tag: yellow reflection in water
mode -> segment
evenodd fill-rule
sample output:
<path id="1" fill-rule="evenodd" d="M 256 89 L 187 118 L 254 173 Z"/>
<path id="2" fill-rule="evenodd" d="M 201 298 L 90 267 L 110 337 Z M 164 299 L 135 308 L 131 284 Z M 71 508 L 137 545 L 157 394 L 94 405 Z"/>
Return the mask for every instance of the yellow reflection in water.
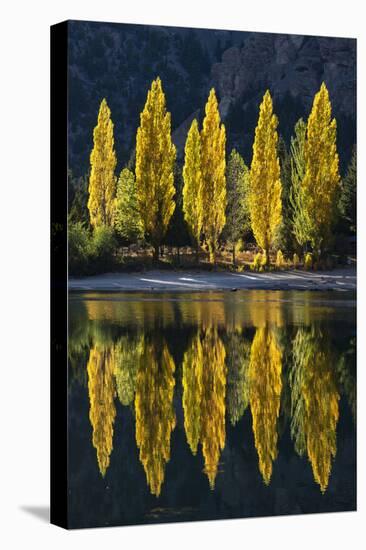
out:
<path id="1" fill-rule="evenodd" d="M 89 418 L 93 429 L 92 441 L 97 453 L 97 457 L 100 473 L 104 476 L 109 465 L 110 457 L 113 447 L 113 439 L 114 423 L 116 412 L 114 403 L 115 391 L 115 385 L 113 364 L 111 350 L 101 346 L 97 345 L 91 348 L 87 366 L 88 378 L 88 388 L 90 404 Z"/>
<path id="2" fill-rule="evenodd" d="M 153 495 L 159 496 L 165 473 L 165 466 L 170 458 L 170 442 L 171 434 L 175 427 L 176 421 L 173 405 L 173 398 L 175 381 L 174 374 L 175 368 L 174 361 L 165 342 L 160 339 L 145 343 L 136 382 L 135 408 L 136 422 L 136 441 L 140 451 L 139 456 L 145 471 L 147 482 Z"/>
<path id="3" fill-rule="evenodd" d="M 184 424 L 187 441 L 193 454 L 196 455 L 201 432 L 201 413 L 202 391 L 203 359 L 203 352 L 199 331 L 193 339 L 191 343 L 184 355 L 182 373 L 183 395 Z"/>
<path id="4" fill-rule="evenodd" d="M 282 366 L 282 353 L 276 338 L 274 330 L 266 326 L 257 329 L 252 343 L 249 366 L 250 408 L 251 406 L 254 438 L 259 460 L 259 469 L 262 475 L 264 482 L 268 485 L 271 479 L 273 463 L 277 456 L 277 420 L 279 415 L 282 384 L 281 378 Z"/>
<path id="5" fill-rule="evenodd" d="M 315 328 L 309 329 L 299 328 L 293 343 L 293 364 L 290 379 L 292 398 L 292 417 L 291 428 L 296 450 L 301 457 L 306 451 L 311 464 L 315 481 L 319 484 L 321 491 L 324 493 L 328 485 L 332 463 L 332 459 L 336 454 L 336 429 L 339 416 L 339 394 L 337 390 L 332 363 L 332 354 L 329 343 L 320 330 Z"/>
<path id="6" fill-rule="evenodd" d="M 183 363 L 183 394 L 184 422 L 187 440 L 192 452 L 196 455 L 198 443 L 201 443 L 205 466 L 204 470 L 209 480 L 210 488 L 214 488 L 217 474 L 220 455 L 225 445 L 225 403 L 226 381 L 225 348 L 216 327 L 210 327 L 197 332 L 184 356 Z"/>

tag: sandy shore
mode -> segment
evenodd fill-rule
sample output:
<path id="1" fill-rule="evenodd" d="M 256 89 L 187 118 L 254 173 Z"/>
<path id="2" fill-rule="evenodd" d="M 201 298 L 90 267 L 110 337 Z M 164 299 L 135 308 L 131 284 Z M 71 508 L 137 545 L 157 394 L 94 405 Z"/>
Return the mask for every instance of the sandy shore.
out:
<path id="1" fill-rule="evenodd" d="M 148 292 L 171 291 L 206 291 L 252 289 L 285 290 L 334 290 L 339 291 L 356 290 L 356 271 L 352 267 L 325 272 L 309 272 L 298 270 L 264 273 L 245 272 L 241 273 L 221 272 L 206 272 L 197 270 L 185 271 L 149 271 L 141 273 L 111 273 L 95 276 L 69 279 L 69 291 L 139 291 Z"/>

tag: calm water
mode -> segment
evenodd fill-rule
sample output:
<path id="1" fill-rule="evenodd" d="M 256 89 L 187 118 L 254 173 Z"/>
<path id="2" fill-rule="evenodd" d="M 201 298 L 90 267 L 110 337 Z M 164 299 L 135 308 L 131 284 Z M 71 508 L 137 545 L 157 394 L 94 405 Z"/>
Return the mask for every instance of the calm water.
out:
<path id="1" fill-rule="evenodd" d="M 155 294 L 71 294 L 69 302 L 69 524 L 76 527 L 261 516 L 283 514 L 354 510 L 356 505 L 355 409 L 356 405 L 356 319 L 355 295 L 346 293 L 242 291 L 233 293 Z"/>

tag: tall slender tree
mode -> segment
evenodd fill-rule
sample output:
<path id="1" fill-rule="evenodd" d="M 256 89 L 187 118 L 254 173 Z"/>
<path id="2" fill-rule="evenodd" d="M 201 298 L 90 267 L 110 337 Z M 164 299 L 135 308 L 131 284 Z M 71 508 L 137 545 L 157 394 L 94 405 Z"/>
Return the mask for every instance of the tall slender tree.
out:
<path id="1" fill-rule="evenodd" d="M 332 116 L 331 104 L 327 87 L 323 81 L 318 93 L 315 95 L 311 113 L 308 119 L 306 138 L 304 149 L 305 167 L 305 174 L 301 185 L 306 212 L 310 222 L 309 240 L 315 252 L 319 254 L 329 241 L 331 231 L 335 218 L 340 187 L 339 160 L 337 152 L 336 140 L 337 122 Z"/>
<path id="2" fill-rule="evenodd" d="M 244 237 L 250 228 L 249 201 L 249 170 L 240 154 L 234 148 L 231 152 L 227 166 L 226 174 L 227 192 L 226 222 L 223 234 L 226 241 L 232 245 L 233 263 L 235 266 L 236 260 L 236 250 L 239 240 Z"/>
<path id="3" fill-rule="evenodd" d="M 137 131 L 136 146 L 136 178 L 137 200 L 145 234 L 150 241 L 154 248 L 154 261 L 158 260 L 159 254 L 159 246 L 167 230 L 168 225 L 175 208 L 174 167 L 176 156 L 176 149 L 171 138 L 171 115 L 166 109 L 166 103 L 161 81 L 159 77 L 151 83 L 144 109 L 140 116 L 140 125 Z"/>
<path id="4" fill-rule="evenodd" d="M 183 206 L 184 218 L 187 224 L 196 248 L 196 258 L 198 264 L 199 256 L 199 249 L 202 226 L 203 211 L 202 208 L 202 185 L 201 162 L 201 139 L 197 120 L 194 119 L 189 130 L 185 146 L 185 161 L 183 169 L 183 177 L 184 181 L 183 192 Z"/>
<path id="5" fill-rule="evenodd" d="M 356 199 L 357 177 L 357 167 L 356 148 L 354 147 L 352 154 L 351 160 L 348 166 L 347 172 L 342 181 L 342 187 L 339 202 L 339 207 L 340 213 L 346 225 L 348 231 L 352 234 L 356 234 L 356 227 L 357 223 L 356 219 Z"/>
<path id="6" fill-rule="evenodd" d="M 209 251 L 211 263 L 216 263 L 216 256 L 218 241 L 226 220 L 225 214 L 226 202 L 226 180 L 225 175 L 226 163 L 225 154 L 226 134 L 224 125 L 221 122 L 215 90 L 212 87 L 205 109 L 205 116 L 201 133 L 201 161 L 202 183 L 202 225 L 205 238 Z"/>
<path id="7" fill-rule="evenodd" d="M 305 202 L 304 194 L 302 188 L 302 184 L 305 174 L 305 158 L 306 124 L 301 117 L 295 125 L 294 134 L 291 138 L 290 152 L 291 156 L 291 186 L 290 201 L 292 212 L 292 231 L 299 246 L 304 248 L 310 236 L 311 231 L 310 227 L 311 221 L 309 217 Z"/>
<path id="8" fill-rule="evenodd" d="M 114 217 L 113 222 L 118 233 L 125 239 L 130 242 L 135 242 L 143 238 L 143 229 L 138 207 L 136 192 L 136 184 L 134 174 L 127 168 L 123 168 L 119 177 L 117 185 L 117 191 L 115 200 Z"/>
<path id="9" fill-rule="evenodd" d="M 282 219 L 282 204 L 281 197 L 282 187 L 280 177 L 280 166 L 277 151 L 278 136 L 277 131 L 278 121 L 273 109 L 272 99 L 269 91 L 267 90 L 261 102 L 258 122 L 255 132 L 255 138 L 253 146 L 253 154 L 250 175 L 250 190 L 249 203 L 252 229 L 256 240 L 265 253 L 267 263 L 269 263 L 269 250 Z"/>
<path id="10" fill-rule="evenodd" d="M 89 192 L 88 207 L 91 226 L 96 227 L 102 225 L 111 225 L 112 221 L 114 201 L 116 190 L 116 185 L 115 170 L 117 161 L 114 146 L 114 138 L 113 123 L 111 117 L 111 112 L 104 97 L 101 103 L 99 111 L 97 124 L 94 129 L 93 135 L 94 145 L 90 157 L 90 161 L 91 167 L 89 181 Z"/>

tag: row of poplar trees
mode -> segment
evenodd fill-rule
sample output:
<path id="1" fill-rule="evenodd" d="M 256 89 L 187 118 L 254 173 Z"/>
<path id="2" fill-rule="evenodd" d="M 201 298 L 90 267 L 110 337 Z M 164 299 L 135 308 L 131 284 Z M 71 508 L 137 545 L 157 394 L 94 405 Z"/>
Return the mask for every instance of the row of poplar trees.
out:
<path id="1" fill-rule="evenodd" d="M 201 130 L 197 119 L 193 120 L 186 139 L 183 175 L 182 210 L 198 255 L 202 243 L 209 250 L 210 263 L 215 263 L 220 237 L 224 238 L 235 246 L 244 230 L 251 230 L 268 263 L 270 250 L 283 226 L 282 205 L 284 196 L 279 157 L 278 119 L 274 113 L 271 95 L 267 89 L 260 106 L 258 122 L 255 133 L 250 170 L 234 149 L 226 166 L 226 132 L 220 116 L 215 90 L 211 89 L 206 106 Z M 151 85 L 137 131 L 135 173 L 127 168 L 123 169 L 118 179 L 115 175 L 117 160 L 114 145 L 114 133 L 110 110 L 105 99 L 101 102 L 97 125 L 94 130 L 94 146 L 90 158 L 91 164 L 88 206 L 91 224 L 94 228 L 101 225 L 112 226 L 123 236 L 132 241 L 146 240 L 154 247 L 154 260 L 158 259 L 160 247 L 176 207 L 174 173 L 177 150 L 171 138 L 171 117 L 167 109 L 161 81 L 158 77 Z M 307 123 L 300 119 L 295 126 L 295 133 L 291 140 L 291 188 L 287 198 L 291 209 L 289 229 L 302 249 L 310 246 L 317 255 L 327 245 L 335 218 L 335 210 L 340 186 L 339 163 L 336 145 L 336 119 L 332 119 L 331 104 L 327 88 L 324 82 L 315 97 Z"/>

